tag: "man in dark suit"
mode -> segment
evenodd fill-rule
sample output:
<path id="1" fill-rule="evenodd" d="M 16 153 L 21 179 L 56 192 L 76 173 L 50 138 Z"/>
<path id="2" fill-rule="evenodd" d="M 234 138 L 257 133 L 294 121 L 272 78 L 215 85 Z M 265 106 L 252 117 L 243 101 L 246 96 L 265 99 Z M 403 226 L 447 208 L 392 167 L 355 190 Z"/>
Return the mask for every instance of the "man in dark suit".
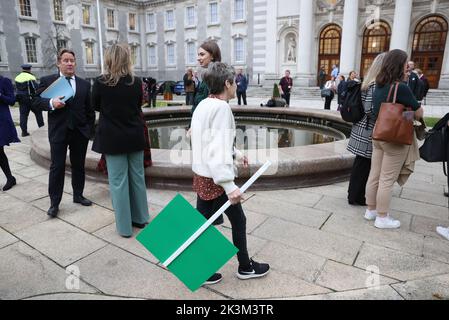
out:
<path id="1" fill-rule="evenodd" d="M 85 206 L 89 206 L 93 203 L 82 196 L 85 182 L 85 160 L 89 138 L 93 135 L 93 131 L 95 120 L 95 113 L 91 105 L 90 83 L 85 80 L 75 76 L 76 59 L 74 51 L 63 49 L 59 52 L 57 65 L 60 73 L 41 78 L 37 92 L 38 96 L 55 81 L 61 77 L 65 77 L 74 90 L 74 96 L 64 103 L 64 97 L 56 97 L 48 99 L 37 96 L 33 102 L 34 107 L 48 112 L 48 130 L 51 152 L 51 164 L 49 178 L 49 193 L 52 204 L 47 214 L 54 218 L 58 214 L 60 202 L 62 198 L 64 183 L 67 148 L 69 148 L 72 175 L 73 201 Z"/>

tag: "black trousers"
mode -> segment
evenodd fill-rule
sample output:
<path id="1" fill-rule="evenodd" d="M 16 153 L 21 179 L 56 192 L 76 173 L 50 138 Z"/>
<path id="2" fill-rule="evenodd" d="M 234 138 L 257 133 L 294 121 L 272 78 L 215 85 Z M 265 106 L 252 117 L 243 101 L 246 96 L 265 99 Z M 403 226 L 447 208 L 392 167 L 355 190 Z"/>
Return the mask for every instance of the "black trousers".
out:
<path id="1" fill-rule="evenodd" d="M 286 101 L 286 104 L 289 105 L 290 105 L 290 95 L 292 94 L 288 93 L 283 93 L 282 96 Z"/>
<path id="2" fill-rule="evenodd" d="M 245 268 L 249 266 L 250 261 L 247 248 L 246 229 L 246 218 L 240 203 L 236 205 L 231 205 L 225 212 L 230 221 L 232 229 L 232 236 L 234 245 L 238 248 L 237 258 L 241 267 Z M 213 200 L 207 201 L 201 199 L 197 196 L 197 209 L 207 220 L 224 204 L 229 200 L 225 192 L 221 196 Z"/>
<path id="3" fill-rule="evenodd" d="M 356 156 L 353 164 L 348 191 L 348 202 L 353 203 L 365 204 L 365 194 L 366 184 L 369 176 L 371 164 L 371 159 L 359 156 Z"/>
<path id="4" fill-rule="evenodd" d="M 5 153 L 4 148 L 2 145 L 0 148 L 0 167 L 5 175 L 7 179 L 13 178 L 11 173 L 8 159 Z"/>
<path id="5" fill-rule="evenodd" d="M 81 196 L 83 193 L 85 181 L 85 161 L 88 143 L 88 139 L 77 129 L 73 130 L 68 129 L 67 132 L 65 141 L 60 143 L 51 143 L 51 162 L 49 178 L 49 193 L 52 206 L 58 206 L 61 201 L 64 187 L 65 167 L 67 148 L 69 148 L 70 154 L 69 152 L 71 167 L 73 195 L 76 196 Z"/>
<path id="6" fill-rule="evenodd" d="M 326 97 L 325 100 L 325 104 L 324 109 L 326 110 L 330 110 L 331 108 L 331 103 L 334 97 L 334 96 L 333 92 L 332 95 L 330 97 Z"/>
<path id="7" fill-rule="evenodd" d="M 31 102 L 32 101 L 27 98 L 23 98 L 19 100 L 20 121 L 20 126 L 23 133 L 26 133 L 28 129 L 27 128 L 28 118 L 31 110 L 34 114 L 38 125 L 40 127 L 44 126 L 44 123 L 42 111 L 37 111 L 31 108 Z"/>
<path id="8" fill-rule="evenodd" d="M 186 105 L 193 105 L 194 103 L 194 97 L 195 93 L 193 92 L 186 92 Z"/>
<path id="9" fill-rule="evenodd" d="M 241 105 L 241 101 L 243 97 L 243 104 L 246 105 L 247 105 L 246 95 L 246 91 L 239 92 L 238 90 L 237 95 L 238 101 L 238 105 Z"/>

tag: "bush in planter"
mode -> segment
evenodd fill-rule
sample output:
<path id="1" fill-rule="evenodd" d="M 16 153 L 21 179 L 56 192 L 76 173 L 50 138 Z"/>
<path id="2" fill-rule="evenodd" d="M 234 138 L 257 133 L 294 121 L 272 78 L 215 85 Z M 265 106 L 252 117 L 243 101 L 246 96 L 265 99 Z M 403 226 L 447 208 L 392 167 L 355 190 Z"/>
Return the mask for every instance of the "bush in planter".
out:
<path id="1" fill-rule="evenodd" d="M 169 82 L 166 82 L 164 88 L 164 100 L 169 100 L 169 101 L 173 100 L 173 92 L 171 90 L 171 86 Z"/>
<path id="2" fill-rule="evenodd" d="M 278 85 L 275 83 L 274 85 L 272 98 L 275 99 L 275 98 L 279 98 L 281 97 L 280 94 Z"/>
<path id="3" fill-rule="evenodd" d="M 273 93 L 272 98 L 267 105 L 267 106 L 272 107 L 283 107 L 287 104 L 286 103 L 285 99 L 281 98 L 279 88 L 277 84 L 275 82 L 273 89 Z"/>

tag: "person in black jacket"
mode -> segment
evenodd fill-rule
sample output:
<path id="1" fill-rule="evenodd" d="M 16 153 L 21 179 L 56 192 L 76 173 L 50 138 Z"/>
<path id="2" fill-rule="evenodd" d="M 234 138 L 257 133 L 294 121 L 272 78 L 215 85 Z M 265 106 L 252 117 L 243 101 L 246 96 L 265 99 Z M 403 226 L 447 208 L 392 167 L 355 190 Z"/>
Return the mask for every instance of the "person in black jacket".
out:
<path id="1" fill-rule="evenodd" d="M 51 201 L 51 206 L 47 213 L 52 217 L 56 217 L 62 197 L 64 184 L 67 148 L 69 148 L 72 175 L 73 201 L 85 206 L 89 206 L 93 203 L 83 196 L 85 181 L 85 160 L 89 138 L 92 136 L 95 120 L 95 113 L 91 106 L 90 95 L 91 86 L 89 82 L 75 75 L 76 62 L 75 53 L 68 49 L 62 49 L 58 55 L 57 65 L 59 69 L 59 73 L 42 78 L 36 91 L 37 95 L 33 100 L 33 107 L 48 112 L 48 134 L 50 142 L 51 160 L 49 179 L 49 193 Z M 65 97 L 55 97 L 51 99 L 42 98 L 38 96 L 48 87 L 60 77 L 65 77 L 74 90 L 75 95 L 64 103 L 61 99 Z"/>
<path id="2" fill-rule="evenodd" d="M 413 61 L 409 61 L 407 65 L 407 77 L 408 75 L 407 84 L 408 86 L 417 100 L 420 101 L 422 100 L 422 94 L 421 92 L 424 85 L 421 80 L 420 80 L 418 75 L 415 70 L 415 65 Z"/>
<path id="3" fill-rule="evenodd" d="M 105 154 L 107 163 L 110 192 L 113 206 L 115 213 L 117 230 L 120 235 L 127 238 L 132 236 L 133 226 L 143 228 L 149 219 L 144 170 L 144 149 L 146 144 L 143 132 L 144 124 L 141 114 L 142 88 L 141 80 L 133 75 L 129 47 L 120 44 L 109 47 L 105 53 L 105 63 L 106 69 L 105 74 L 97 78 L 93 86 L 92 97 L 92 103 L 96 110 L 101 112 L 92 150 L 99 153 Z"/>

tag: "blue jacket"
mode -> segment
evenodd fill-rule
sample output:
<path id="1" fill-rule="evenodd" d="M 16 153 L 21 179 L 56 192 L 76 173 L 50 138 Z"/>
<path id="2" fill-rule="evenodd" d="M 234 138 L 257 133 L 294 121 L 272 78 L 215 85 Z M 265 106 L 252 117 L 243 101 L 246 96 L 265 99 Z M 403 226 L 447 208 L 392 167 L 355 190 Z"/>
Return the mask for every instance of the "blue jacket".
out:
<path id="1" fill-rule="evenodd" d="M 246 77 L 242 74 L 238 75 L 237 75 L 235 80 L 237 84 L 237 92 L 245 92 L 247 89 L 248 85 L 248 81 Z"/>
<path id="2" fill-rule="evenodd" d="M 15 104 L 14 88 L 10 79 L 6 78 L 0 76 L 0 147 L 7 145 L 14 142 L 20 142 L 17 133 L 14 123 L 12 119 L 9 107 Z"/>

